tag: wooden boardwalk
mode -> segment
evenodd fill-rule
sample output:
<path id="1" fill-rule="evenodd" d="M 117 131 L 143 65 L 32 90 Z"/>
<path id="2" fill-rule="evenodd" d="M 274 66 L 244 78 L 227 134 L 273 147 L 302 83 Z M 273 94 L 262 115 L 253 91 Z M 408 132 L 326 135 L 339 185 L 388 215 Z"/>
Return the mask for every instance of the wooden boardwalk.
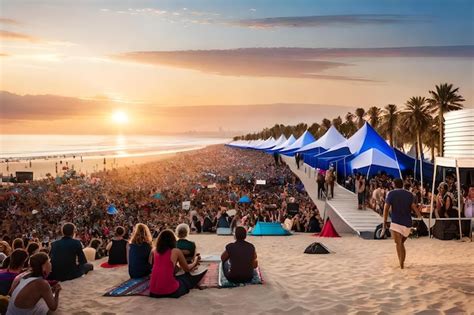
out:
<path id="1" fill-rule="evenodd" d="M 317 185 L 313 170 L 307 165 L 302 165 L 298 171 L 294 158 L 283 156 L 284 161 L 288 164 L 290 168 L 300 179 L 303 183 L 307 192 L 318 208 L 325 217 L 329 217 L 336 229 L 340 233 L 352 233 L 368 239 L 373 239 L 373 234 L 377 225 L 382 223 L 382 217 L 370 209 L 362 210 L 357 210 L 357 195 L 338 185 L 335 186 L 334 192 L 335 198 L 326 201 L 317 199 Z"/>

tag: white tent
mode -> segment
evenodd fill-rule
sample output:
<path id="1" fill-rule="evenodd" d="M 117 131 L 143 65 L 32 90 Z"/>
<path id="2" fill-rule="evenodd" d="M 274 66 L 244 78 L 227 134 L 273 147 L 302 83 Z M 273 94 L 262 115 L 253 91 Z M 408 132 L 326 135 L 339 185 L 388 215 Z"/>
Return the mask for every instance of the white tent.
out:
<path id="1" fill-rule="evenodd" d="M 267 143 L 269 144 L 259 146 L 258 149 L 263 150 L 267 150 L 279 145 L 283 143 L 287 140 L 285 136 L 282 134 L 278 139 L 273 141 L 273 143 Z"/>
<path id="2" fill-rule="evenodd" d="M 304 146 L 297 150 L 296 152 L 301 152 L 303 153 L 307 151 L 320 149 L 327 150 L 333 147 L 338 144 L 343 142 L 346 140 L 333 125 L 326 132 L 324 135 L 314 142 Z"/>
<path id="3" fill-rule="evenodd" d="M 287 147 L 293 144 L 296 140 L 294 136 L 292 134 L 286 141 L 278 146 L 276 146 L 269 150 L 269 151 L 273 151 L 273 152 L 277 151 L 282 150 Z"/>
<path id="4" fill-rule="evenodd" d="M 394 175 L 398 175 L 400 171 L 399 166 L 396 160 L 388 156 L 377 149 L 373 148 L 360 154 L 353 159 L 350 163 L 352 170 L 357 169 L 359 170 L 367 168 L 367 176 L 369 176 L 371 170 L 377 170 L 384 169 L 388 173 Z"/>
<path id="5" fill-rule="evenodd" d="M 258 145 L 253 148 L 258 149 L 262 149 L 262 147 L 265 148 L 265 147 L 274 145 L 275 141 L 275 140 L 272 135 L 272 137 L 269 138 L 259 145 Z"/>
<path id="6" fill-rule="evenodd" d="M 299 137 L 295 142 L 279 152 L 285 154 L 285 152 L 293 152 L 309 144 L 314 142 L 315 140 L 313 136 L 309 131 L 305 131 L 302 136 Z"/>

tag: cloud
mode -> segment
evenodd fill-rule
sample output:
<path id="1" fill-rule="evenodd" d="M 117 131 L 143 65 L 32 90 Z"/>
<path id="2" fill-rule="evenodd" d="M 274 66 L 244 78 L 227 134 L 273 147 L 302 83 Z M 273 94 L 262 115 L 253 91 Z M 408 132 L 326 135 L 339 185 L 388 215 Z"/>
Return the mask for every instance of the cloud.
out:
<path id="1" fill-rule="evenodd" d="M 339 62 L 312 60 L 301 55 L 300 49 L 288 48 L 245 48 L 247 49 L 221 50 L 183 51 L 131 52 L 113 56 L 115 59 L 155 65 L 170 66 L 195 70 L 207 73 L 230 76 L 273 77 L 300 78 L 317 78 L 341 80 L 363 80 L 358 78 L 353 78 L 323 74 L 318 73 L 330 69 L 347 65 Z"/>
<path id="2" fill-rule="evenodd" d="M 331 15 L 309 16 L 277 17 L 253 19 L 245 19 L 230 21 L 227 22 L 227 24 L 245 27 L 258 28 L 290 27 L 319 27 L 333 25 L 343 25 L 348 26 L 372 24 L 378 25 L 406 23 L 412 21 L 419 21 L 419 18 L 415 20 L 409 17 L 400 15 L 388 15 L 369 14 L 365 15 Z"/>
<path id="3" fill-rule="evenodd" d="M 66 97 L 51 95 L 19 95 L 3 91 L 0 91 L 1 115 L 1 120 L 41 120 L 50 119 L 52 120 L 70 118 L 78 116 L 84 116 L 84 113 L 93 112 L 97 112 L 99 102 L 89 101 L 71 97 Z"/>
<path id="4" fill-rule="evenodd" d="M 137 132 L 144 133 L 169 132 L 184 132 L 190 129 L 200 131 L 217 131 L 221 126 L 228 130 L 259 130 L 263 125 L 272 126 L 275 122 L 288 123 L 310 122 L 318 121 L 323 117 L 341 115 L 347 112 L 347 107 L 332 105 L 308 104 L 262 104 L 195 106 L 157 106 L 143 103 L 127 107 L 137 120 L 136 124 Z M 0 91 L 0 101 L 2 105 L 0 119 L 0 126 L 8 125 L 8 133 L 23 133 L 27 132 L 40 133 L 82 133 L 86 134 L 95 133 L 108 133 L 112 131 L 106 126 L 106 114 L 117 108 L 117 104 L 110 100 L 109 96 L 97 96 L 87 100 L 71 97 L 66 97 L 54 95 L 21 95 Z M 94 125 L 91 129 L 91 121 L 95 120 Z"/>
<path id="5" fill-rule="evenodd" d="M 331 75 L 323 72 L 331 69 L 349 66 L 350 64 L 336 60 L 342 57 L 346 59 L 363 57 L 368 58 L 407 57 L 474 57 L 474 46 L 441 46 L 433 47 L 426 46 L 420 47 L 368 48 L 248 48 L 224 50 L 157 51 L 139 52 L 127 52 L 110 57 L 120 60 L 160 66 L 168 66 L 195 70 L 207 73 L 230 76 L 272 77 L 317 79 L 372 81 L 368 79 L 341 75 Z"/>
<path id="6" fill-rule="evenodd" d="M 40 42 L 40 39 L 36 37 L 21 33 L 11 32 L 10 31 L 0 30 L 0 40 L 22 41 L 35 42 Z"/>
<path id="7" fill-rule="evenodd" d="M 16 20 L 8 18 L 1 18 L 0 16 L 0 24 L 10 24 L 12 25 L 21 24 Z"/>

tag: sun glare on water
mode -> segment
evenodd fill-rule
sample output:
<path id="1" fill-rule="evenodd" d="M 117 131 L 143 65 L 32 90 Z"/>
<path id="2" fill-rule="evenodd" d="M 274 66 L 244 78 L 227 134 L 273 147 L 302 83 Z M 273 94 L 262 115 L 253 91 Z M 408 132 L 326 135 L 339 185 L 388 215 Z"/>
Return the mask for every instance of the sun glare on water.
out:
<path id="1" fill-rule="evenodd" d="M 115 111 L 112 115 L 112 121 L 115 123 L 120 124 L 124 124 L 128 123 L 129 119 L 127 113 L 123 112 L 125 111 L 117 110 L 119 111 Z"/>

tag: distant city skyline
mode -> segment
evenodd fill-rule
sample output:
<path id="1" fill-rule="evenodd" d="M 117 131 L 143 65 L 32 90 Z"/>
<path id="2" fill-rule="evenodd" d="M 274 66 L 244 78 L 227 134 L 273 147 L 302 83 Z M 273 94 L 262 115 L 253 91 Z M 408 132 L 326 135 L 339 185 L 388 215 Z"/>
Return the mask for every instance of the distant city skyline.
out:
<path id="1" fill-rule="evenodd" d="M 227 127 L 216 119 L 200 118 L 214 115 L 206 110 L 215 110 L 215 106 L 238 106 L 258 104 L 320 104 L 337 107 L 334 117 L 357 107 L 384 106 L 391 103 L 401 106 L 411 96 L 428 96 L 428 91 L 443 82 L 452 83 L 466 99 L 465 106 L 472 107 L 474 99 L 474 2 L 465 0 L 378 1 L 374 0 L 258 1 L 56 1 L 24 1 L 2 0 L 0 17 L 1 115 L 1 133 L 20 133 L 25 130 L 49 133 L 63 133 L 88 132 L 93 125 L 99 134 L 113 132 L 108 118 L 114 110 L 122 110 L 130 116 L 130 125 L 126 128 L 130 133 L 176 132 L 178 125 L 188 120 L 173 118 L 174 113 L 163 114 L 163 107 L 204 106 L 194 119 L 196 127 L 181 130 L 209 131 Z M 269 125 L 265 122 L 245 124 L 245 114 L 233 118 L 245 125 L 241 131 L 257 130 Z M 282 113 L 275 113 L 274 123 L 290 123 L 283 106 Z"/>

